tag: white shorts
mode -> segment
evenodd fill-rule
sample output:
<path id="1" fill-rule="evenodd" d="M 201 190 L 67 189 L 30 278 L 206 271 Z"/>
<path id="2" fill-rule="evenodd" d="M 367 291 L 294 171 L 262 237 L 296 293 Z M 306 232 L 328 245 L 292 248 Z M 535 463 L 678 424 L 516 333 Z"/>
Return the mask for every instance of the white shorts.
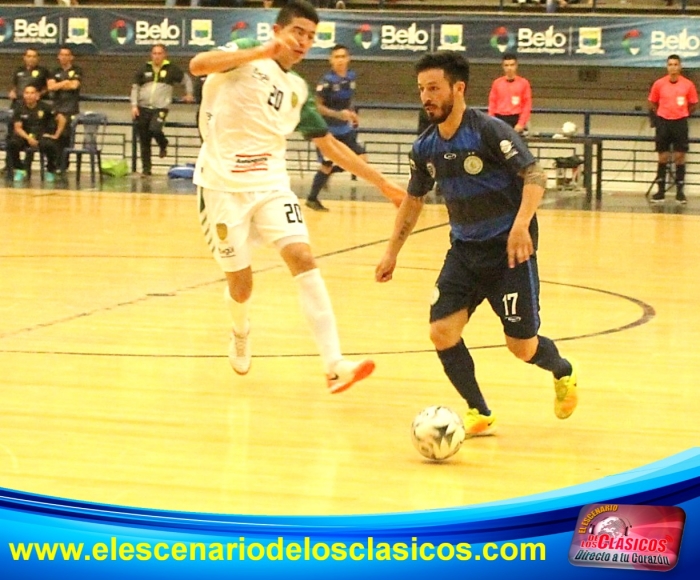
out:
<path id="1" fill-rule="evenodd" d="M 233 272 L 245 269 L 251 265 L 251 245 L 257 242 L 274 245 L 279 249 L 291 243 L 309 243 L 309 237 L 297 196 L 290 190 L 237 193 L 214 190 L 198 187 L 197 191 L 200 222 L 207 242 L 216 260 L 224 272 Z"/>

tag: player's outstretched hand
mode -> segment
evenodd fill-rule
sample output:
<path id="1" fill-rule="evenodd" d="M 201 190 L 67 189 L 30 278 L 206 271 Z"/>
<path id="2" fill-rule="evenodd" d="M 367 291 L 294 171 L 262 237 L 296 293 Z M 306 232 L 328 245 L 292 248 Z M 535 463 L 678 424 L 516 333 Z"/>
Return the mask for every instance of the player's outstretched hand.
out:
<path id="1" fill-rule="evenodd" d="M 375 270 L 375 279 L 379 282 L 389 282 L 393 277 L 393 272 L 396 266 L 396 257 L 386 254 L 385 253 Z"/>

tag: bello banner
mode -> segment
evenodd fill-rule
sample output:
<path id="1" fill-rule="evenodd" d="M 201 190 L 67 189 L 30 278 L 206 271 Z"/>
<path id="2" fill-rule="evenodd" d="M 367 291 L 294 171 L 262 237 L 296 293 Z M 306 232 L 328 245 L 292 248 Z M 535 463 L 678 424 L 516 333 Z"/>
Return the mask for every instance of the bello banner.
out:
<path id="1" fill-rule="evenodd" d="M 365 13 L 335 10 L 322 11 L 315 44 L 308 58 L 325 60 L 329 48 L 338 43 L 351 47 L 355 58 L 363 60 L 414 60 L 421 52 L 437 50 L 461 51 L 473 62 L 497 62 L 505 51 L 516 52 L 522 62 L 558 65 L 644 67 L 663 67 L 668 54 L 678 53 L 690 68 L 700 56 L 700 17 L 637 17 L 562 15 L 514 16 L 498 13 L 473 15 L 456 13 L 439 14 L 380 11 Z M 0 7 L 0 51 L 21 53 L 29 46 L 50 49 L 65 43 L 81 54 L 112 54 L 143 53 L 145 47 L 162 42 L 172 55 L 189 55 L 244 37 L 255 38 L 263 42 L 270 38 L 276 11 L 257 9 L 154 9 L 150 10 L 90 8 Z"/>

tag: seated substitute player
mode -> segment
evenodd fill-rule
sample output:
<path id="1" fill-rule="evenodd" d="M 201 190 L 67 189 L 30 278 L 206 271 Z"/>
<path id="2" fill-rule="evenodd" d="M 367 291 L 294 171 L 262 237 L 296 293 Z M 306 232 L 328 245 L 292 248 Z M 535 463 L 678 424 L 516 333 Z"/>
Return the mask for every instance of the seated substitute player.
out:
<path id="1" fill-rule="evenodd" d="M 331 70 L 320 79 L 316 89 L 316 104 L 319 112 L 325 120 L 332 135 L 366 160 L 365 148 L 357 141 L 357 128 L 359 124 L 359 118 L 352 104 L 356 86 L 356 74 L 353 70 L 349 70 L 350 54 L 346 46 L 338 44 L 331 49 L 330 60 Z M 320 192 L 327 184 L 331 174 L 342 169 L 334 165 L 332 160 L 325 158 L 322 153 L 318 151 L 319 168 L 315 176 L 306 202 L 306 206 L 317 211 L 329 211 L 318 199 Z"/>
<path id="2" fill-rule="evenodd" d="M 59 159 L 59 140 L 66 127 L 66 119 L 61 113 L 56 113 L 50 105 L 44 101 L 40 101 L 40 94 L 36 87 L 30 84 L 24 88 L 22 103 L 15 106 L 13 113 L 13 131 L 7 142 L 7 163 L 8 169 L 14 169 L 13 177 L 14 181 L 22 181 L 27 177 L 29 169 L 26 149 L 30 148 L 38 150 L 46 161 L 46 171 L 43 178 L 48 182 L 54 182 Z M 21 151 L 25 151 L 25 163 L 20 160 Z"/>
<path id="3" fill-rule="evenodd" d="M 287 135 L 297 130 L 313 141 L 323 154 L 349 171 L 377 186 L 384 195 L 399 205 L 406 192 L 383 176 L 330 134 L 324 121 L 317 111 L 306 82 L 290 69 L 304 58 L 313 43 L 319 18 L 313 6 L 302 0 L 290 0 L 279 12 L 273 27 L 274 37 L 264 45 L 245 39 L 231 43 L 223 50 L 200 53 L 191 60 L 190 71 L 197 76 L 207 75 L 203 90 L 199 122 L 203 142 L 195 170 L 194 182 L 198 187 L 200 218 L 217 261 L 225 273 L 228 286 L 225 295 L 232 319 L 233 333 L 228 357 L 235 372 L 246 375 L 251 365 L 249 303 L 252 290 L 251 241 L 259 238 L 277 248 L 298 286 L 302 310 L 314 336 L 326 369 L 329 393 L 339 393 L 370 374 L 374 368 L 373 360 L 353 362 L 342 357 L 335 318 L 327 290 L 310 248 L 308 232 L 297 197 L 291 190 L 285 160 Z"/>
<path id="4" fill-rule="evenodd" d="M 439 52 L 423 56 L 416 66 L 421 101 L 433 125 L 414 142 L 411 155 L 411 176 L 407 196 L 400 207 L 387 249 L 376 269 L 376 280 L 383 283 L 392 279 L 399 252 L 416 223 L 422 209 L 425 195 L 437 180 L 448 209 L 452 242 L 437 281 L 430 313 L 430 336 L 448 378 L 468 404 L 465 425 L 468 436 L 490 435 L 495 431 L 496 418 L 487 405 L 476 380 L 474 362 L 462 338 L 463 329 L 479 304 L 486 299 L 501 320 L 507 347 L 516 357 L 553 373 L 555 390 L 554 409 L 557 417 L 563 420 L 572 414 L 577 404 L 577 374 L 569 361 L 561 357 L 553 341 L 539 334 L 539 286 L 536 251 L 538 230 L 535 212 L 544 192 L 546 176 L 518 134 L 504 123 L 466 105 L 466 93 L 469 77 L 469 63 L 457 53 Z"/>

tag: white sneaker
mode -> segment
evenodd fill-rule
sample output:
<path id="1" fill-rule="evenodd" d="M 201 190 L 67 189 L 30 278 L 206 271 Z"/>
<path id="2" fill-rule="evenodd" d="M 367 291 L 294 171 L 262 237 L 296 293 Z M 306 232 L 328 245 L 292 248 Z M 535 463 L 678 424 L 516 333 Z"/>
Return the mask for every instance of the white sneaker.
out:
<path id="1" fill-rule="evenodd" d="M 232 368 L 237 374 L 244 375 L 250 371 L 252 357 L 249 336 L 250 330 L 244 335 L 239 335 L 234 332 L 232 332 L 229 348 L 228 358 Z"/>
<path id="2" fill-rule="evenodd" d="M 327 385 L 330 393 L 333 394 L 339 393 L 349 388 L 355 383 L 369 376 L 375 370 L 375 364 L 372 360 L 366 359 L 359 362 L 354 362 L 342 359 L 335 364 L 331 373 L 327 374 Z"/>

